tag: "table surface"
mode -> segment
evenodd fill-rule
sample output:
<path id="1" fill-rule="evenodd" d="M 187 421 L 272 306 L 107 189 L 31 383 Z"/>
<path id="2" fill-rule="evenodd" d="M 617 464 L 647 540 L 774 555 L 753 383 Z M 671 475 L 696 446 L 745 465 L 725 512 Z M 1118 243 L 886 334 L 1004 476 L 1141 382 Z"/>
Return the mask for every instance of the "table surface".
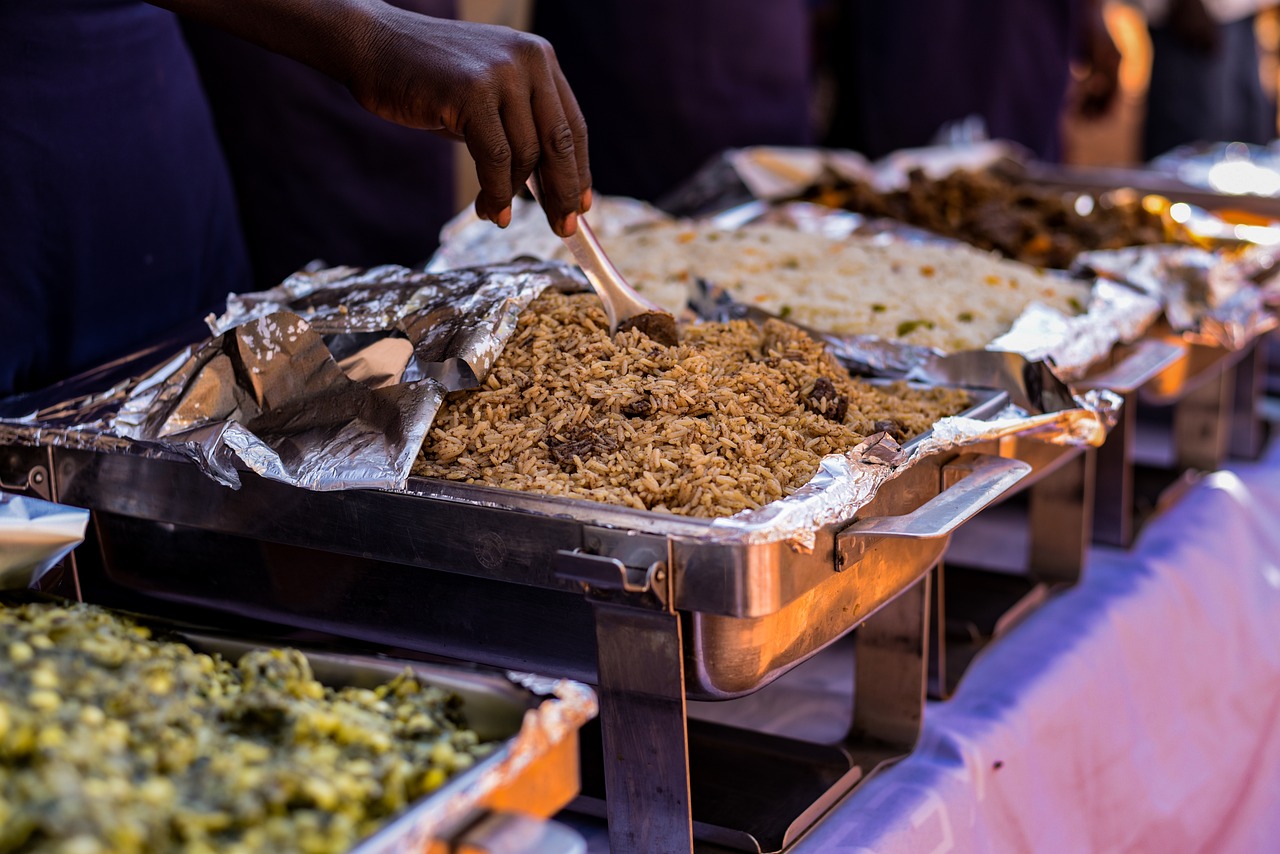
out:
<path id="1" fill-rule="evenodd" d="M 922 742 L 910 758 L 874 776 L 834 808 L 792 851 L 798 854 L 887 854 L 891 852 L 1116 851 L 1280 852 L 1280 443 L 1274 443 L 1262 460 L 1205 476 L 1176 505 L 1150 523 L 1132 551 L 1094 548 L 1082 583 L 1054 597 L 978 658 L 951 700 L 928 703 Z M 691 713 L 823 741 L 834 739 L 843 728 L 851 701 L 852 652 L 841 642 L 752 697 L 726 704 L 696 704 Z M 586 836 L 592 853 L 609 850 L 604 824 L 565 816 Z"/>

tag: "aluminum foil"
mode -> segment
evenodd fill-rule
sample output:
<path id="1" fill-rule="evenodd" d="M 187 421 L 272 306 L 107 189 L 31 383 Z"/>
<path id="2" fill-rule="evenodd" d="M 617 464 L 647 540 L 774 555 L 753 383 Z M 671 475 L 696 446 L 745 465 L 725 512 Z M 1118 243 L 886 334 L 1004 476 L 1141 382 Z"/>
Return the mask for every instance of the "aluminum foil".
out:
<path id="1" fill-rule="evenodd" d="M 427 265 L 428 272 L 439 272 L 486 264 L 505 263 L 520 258 L 555 260 L 570 260 L 569 255 L 562 242 L 551 230 L 540 206 L 529 200 L 517 198 L 513 201 L 511 222 L 506 229 L 497 229 L 488 221 L 479 219 L 470 207 L 459 213 L 442 228 L 440 235 L 440 247 Z M 635 199 L 597 195 L 587 218 L 597 236 L 607 237 L 634 227 L 663 221 L 670 218 L 657 208 Z"/>
<path id="2" fill-rule="evenodd" d="M 1162 309 L 1160 300 L 1104 279 L 1095 281 L 1090 302 L 1084 314 L 1069 316 L 1042 304 L 1032 304 L 1015 321 L 1008 332 L 991 342 L 988 349 L 1019 353 L 1031 360 L 1045 360 L 1052 364 L 1059 377 L 1069 380 L 1079 379 L 1094 365 L 1100 362 L 1120 343 L 1131 343 L 1140 337 L 1159 316 Z"/>
<path id="3" fill-rule="evenodd" d="M 15 590 L 35 587 L 46 573 L 83 540 L 90 511 L 60 505 L 29 497 L 0 492 L 0 590 Z"/>
<path id="4" fill-rule="evenodd" d="M 801 553 L 814 549 L 817 531 L 828 525 L 851 522 L 884 484 L 931 456 L 1015 435 L 1064 446 L 1101 446 L 1117 418 L 1123 399 L 1108 391 L 1092 391 L 1074 398 L 1074 407 L 1040 414 L 1029 414 L 1018 406 L 1010 406 L 991 421 L 959 416 L 940 419 L 927 437 L 902 449 L 887 434 L 875 434 L 846 454 L 825 456 L 814 479 L 791 495 L 757 510 L 747 511 L 711 522 L 712 538 L 725 543 L 757 544 L 784 542 Z"/>
<path id="5" fill-rule="evenodd" d="M 1184 246 L 1161 245 L 1084 253 L 1077 259 L 1080 268 L 1119 283 L 1158 302 L 1171 328 L 1193 341 L 1234 350 L 1241 349 L 1278 324 L 1267 304 L 1267 291 L 1257 285 L 1253 278 L 1260 256 L 1256 254 L 1237 257 L 1225 253 Z"/>
<path id="6" fill-rule="evenodd" d="M 231 297 L 226 314 L 208 321 L 214 337 L 186 349 L 149 372 L 106 391 L 72 400 L 0 425 L 0 440 L 118 451 L 124 447 L 186 455 L 220 483 L 239 485 L 238 467 L 244 466 L 264 477 L 315 490 L 403 486 L 433 417 L 448 392 L 474 386 L 483 379 L 513 330 L 519 313 L 547 286 L 579 287 L 569 267 L 556 264 L 520 264 L 429 274 L 386 266 L 365 271 L 342 268 L 296 275 L 271 291 Z"/>
<path id="7" fill-rule="evenodd" d="M 484 766 L 451 781 L 440 791 L 447 797 L 431 797 L 412 808 L 410 814 L 394 822 L 357 847 L 358 854 L 378 854 L 395 852 L 435 850 L 430 843 L 444 838 L 475 820 L 478 808 L 483 808 L 493 796 L 526 780 L 531 768 L 556 747 L 576 735 L 582 726 L 597 715 L 598 705 L 594 692 L 580 683 L 512 672 L 506 678 L 544 699 L 537 707 L 526 712 L 520 730 L 503 749 L 498 763 L 483 762 Z"/>

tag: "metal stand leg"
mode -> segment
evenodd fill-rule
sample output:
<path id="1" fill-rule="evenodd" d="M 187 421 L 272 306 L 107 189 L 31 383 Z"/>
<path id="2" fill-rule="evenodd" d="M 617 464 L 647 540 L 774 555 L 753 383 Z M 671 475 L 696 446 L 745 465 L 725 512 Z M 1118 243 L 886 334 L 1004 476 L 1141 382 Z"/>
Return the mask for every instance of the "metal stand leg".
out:
<path id="1" fill-rule="evenodd" d="M 1265 348 L 1256 342 L 1234 368 L 1235 375 L 1229 451 L 1232 457 L 1244 459 L 1256 459 L 1261 452 L 1264 439 L 1262 422 L 1259 411 L 1259 402 L 1264 393 L 1265 363 Z"/>
<path id="2" fill-rule="evenodd" d="M 1093 539 L 1098 543 L 1127 548 L 1134 538 L 1134 507 L 1135 497 L 1132 455 L 1137 413 L 1137 393 L 1129 393 L 1125 397 L 1117 422 L 1101 447 L 1095 452 L 1096 482 L 1094 502 Z"/>
<path id="3" fill-rule="evenodd" d="M 869 742 L 905 755 L 915 748 L 922 725 L 927 676 L 927 658 L 929 643 L 929 605 L 932 573 L 927 573 L 922 579 L 878 611 L 859 628 L 856 637 L 856 660 L 853 720 L 849 738 L 851 744 Z"/>
<path id="4" fill-rule="evenodd" d="M 683 660 L 680 620 L 677 614 L 594 602 L 598 648 L 600 719 L 603 738 L 610 850 L 616 854 L 692 851 L 692 826 Z"/>
<path id="5" fill-rule="evenodd" d="M 1043 480 L 1032 486 L 1029 491 L 1029 521 L 1031 533 L 1029 561 L 1029 574 L 1033 580 L 1049 584 L 1074 584 L 1080 579 L 1090 541 L 1093 516 L 1094 486 L 1096 451 L 1087 449 L 1068 460 Z"/>
<path id="6" fill-rule="evenodd" d="M 1174 406 L 1174 437 L 1177 468 L 1210 471 L 1220 468 L 1226 457 L 1230 438 L 1230 426 L 1225 415 L 1232 410 L 1235 392 L 1235 371 L 1224 370 L 1191 391 Z"/>

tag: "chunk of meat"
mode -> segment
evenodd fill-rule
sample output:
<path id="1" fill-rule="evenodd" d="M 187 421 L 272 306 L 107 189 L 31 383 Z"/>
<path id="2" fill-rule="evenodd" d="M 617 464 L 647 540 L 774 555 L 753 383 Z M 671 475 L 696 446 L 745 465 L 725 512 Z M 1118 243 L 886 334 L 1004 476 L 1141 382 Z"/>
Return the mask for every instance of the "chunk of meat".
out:
<path id="1" fill-rule="evenodd" d="M 842 423 L 847 415 L 849 403 L 847 397 L 838 393 L 834 384 L 831 380 L 825 377 L 819 377 L 814 383 L 812 388 L 806 395 L 802 395 L 802 403 L 811 411 L 822 415 L 832 421 Z"/>

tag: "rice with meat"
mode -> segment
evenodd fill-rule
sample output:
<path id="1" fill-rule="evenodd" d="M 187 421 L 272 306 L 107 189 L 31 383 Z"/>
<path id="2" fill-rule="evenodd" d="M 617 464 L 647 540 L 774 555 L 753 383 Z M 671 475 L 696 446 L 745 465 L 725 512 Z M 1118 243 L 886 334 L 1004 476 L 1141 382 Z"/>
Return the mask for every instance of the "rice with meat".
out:
<path id="1" fill-rule="evenodd" d="M 417 475 L 572 497 L 699 517 L 726 516 L 780 499 L 811 480 L 823 455 L 849 450 L 873 432 L 887 431 L 901 442 L 930 428 L 935 420 L 964 408 L 968 396 L 956 390 L 915 389 L 903 384 L 875 386 L 852 379 L 824 347 L 790 324 L 772 320 L 762 328 L 746 321 L 689 327 L 676 347 L 660 347 L 638 330 L 610 336 L 602 306 L 593 294 L 566 295 L 549 290 L 531 304 L 481 389 L 454 394 L 437 416 L 414 470 Z"/>
<path id="2" fill-rule="evenodd" d="M 636 289 L 673 312 L 683 307 L 698 277 L 727 290 L 738 302 L 757 306 L 801 324 L 830 333 L 871 335 L 952 352 L 983 347 L 1009 330 L 1014 320 L 1036 300 L 1071 316 L 1082 312 L 1090 299 L 1090 286 L 964 245 L 877 243 L 857 237 L 839 241 L 778 226 L 753 226 L 733 231 L 720 231 L 708 225 L 672 223 L 612 236 L 601 240 L 610 258 Z"/>

